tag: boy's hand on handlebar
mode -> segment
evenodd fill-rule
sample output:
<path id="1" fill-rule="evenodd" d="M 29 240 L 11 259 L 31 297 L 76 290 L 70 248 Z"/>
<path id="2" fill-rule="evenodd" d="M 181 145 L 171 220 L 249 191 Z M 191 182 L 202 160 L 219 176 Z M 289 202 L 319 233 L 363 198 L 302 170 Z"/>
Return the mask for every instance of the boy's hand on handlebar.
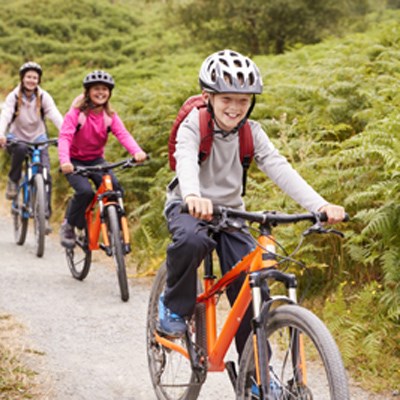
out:
<path id="1" fill-rule="evenodd" d="M 147 158 L 147 154 L 145 152 L 141 151 L 136 153 L 135 153 L 133 157 L 134 158 L 136 162 L 142 162 L 146 160 Z"/>
<path id="2" fill-rule="evenodd" d="M 188 195 L 185 199 L 188 209 L 189 214 L 196 218 L 208 221 L 212 220 L 213 212 L 213 205 L 210 199 L 206 198 L 199 197 L 194 195 Z"/>
<path id="3" fill-rule="evenodd" d="M 327 221 L 329 224 L 333 224 L 338 223 L 344 220 L 345 218 L 345 211 L 344 207 L 332 204 L 329 204 L 322 207 L 317 211 L 321 212 L 325 212 L 327 215 Z"/>
<path id="4" fill-rule="evenodd" d="M 65 163 L 60 166 L 61 172 L 64 174 L 68 174 L 73 172 L 74 171 L 74 167 L 72 163 Z"/>
<path id="5" fill-rule="evenodd" d="M 2 136 L 1 138 L 0 136 L 0 147 L 2 148 L 6 146 L 6 141 L 7 143 L 6 137 Z"/>

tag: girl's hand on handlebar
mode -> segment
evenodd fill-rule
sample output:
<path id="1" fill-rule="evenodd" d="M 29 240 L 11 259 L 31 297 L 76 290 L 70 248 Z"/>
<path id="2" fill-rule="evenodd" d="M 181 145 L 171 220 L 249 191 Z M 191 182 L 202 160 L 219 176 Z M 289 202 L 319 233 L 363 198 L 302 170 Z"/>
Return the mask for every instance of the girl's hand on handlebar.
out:
<path id="1" fill-rule="evenodd" d="M 60 166 L 61 172 L 64 174 L 68 174 L 73 172 L 74 171 L 74 167 L 73 164 L 69 163 L 65 163 Z"/>
<path id="2" fill-rule="evenodd" d="M 212 220 L 213 212 L 213 205 L 210 199 L 206 198 L 199 197 L 194 195 L 188 195 L 185 199 L 188 209 L 189 214 L 196 218 L 208 221 Z"/>
<path id="3" fill-rule="evenodd" d="M 329 204 L 322 207 L 317 211 L 321 212 L 325 212 L 327 215 L 327 221 L 329 224 L 333 224 L 338 223 L 344 220 L 345 218 L 345 211 L 344 207 L 332 204 Z"/>
<path id="4" fill-rule="evenodd" d="M 134 158 L 136 162 L 142 162 L 146 160 L 147 158 L 147 154 L 145 152 L 141 151 L 136 153 L 135 153 L 133 157 Z"/>
<path id="5" fill-rule="evenodd" d="M 0 136 L 0 147 L 3 148 L 6 146 L 6 141 L 7 143 L 6 137 L 2 136 L 1 138 Z"/>

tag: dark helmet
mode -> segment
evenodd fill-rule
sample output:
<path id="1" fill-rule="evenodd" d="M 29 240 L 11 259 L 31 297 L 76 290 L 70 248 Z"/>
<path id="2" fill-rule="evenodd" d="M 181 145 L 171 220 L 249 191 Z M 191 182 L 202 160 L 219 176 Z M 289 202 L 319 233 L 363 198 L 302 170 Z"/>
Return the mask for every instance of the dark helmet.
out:
<path id="1" fill-rule="evenodd" d="M 263 82 L 258 68 L 253 61 L 239 53 L 231 50 L 226 49 L 215 53 L 206 58 L 201 67 L 199 74 L 199 81 L 201 89 L 213 93 L 231 93 L 254 94 L 261 94 L 263 89 Z"/>
<path id="2" fill-rule="evenodd" d="M 113 77 L 108 73 L 104 71 L 100 70 L 96 70 L 90 73 L 84 78 L 83 83 L 84 88 L 87 89 L 94 84 L 99 83 L 106 85 L 110 90 L 110 91 L 114 88 L 115 84 Z"/>
<path id="3" fill-rule="evenodd" d="M 22 80 L 24 76 L 27 71 L 32 70 L 37 72 L 39 76 L 39 82 L 40 80 L 43 72 L 41 66 L 34 62 L 30 61 L 25 63 L 20 67 L 19 72 L 21 80 Z"/>

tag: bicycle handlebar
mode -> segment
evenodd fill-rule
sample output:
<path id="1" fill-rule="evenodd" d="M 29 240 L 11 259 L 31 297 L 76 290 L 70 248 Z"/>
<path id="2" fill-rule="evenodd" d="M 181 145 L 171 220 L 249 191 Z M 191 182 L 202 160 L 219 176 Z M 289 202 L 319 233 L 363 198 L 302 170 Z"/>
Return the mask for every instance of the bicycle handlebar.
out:
<path id="1" fill-rule="evenodd" d="M 268 224 L 274 226 L 284 224 L 296 223 L 302 221 L 309 221 L 313 223 L 323 222 L 327 222 L 327 214 L 324 212 L 293 214 L 279 213 L 275 211 L 251 212 L 229 208 L 230 207 L 214 206 L 213 215 L 215 217 L 219 217 L 223 216 L 243 219 L 250 222 L 255 222 L 263 225 Z M 188 209 L 187 204 L 183 204 L 181 212 L 188 213 Z M 349 216 L 347 213 L 343 222 L 349 221 Z"/>
<path id="2" fill-rule="evenodd" d="M 137 162 L 134 158 L 125 159 L 117 162 L 112 163 L 108 163 L 91 166 L 75 166 L 74 171 L 70 174 L 83 174 L 93 172 L 101 172 L 120 167 L 125 168 L 130 168 L 144 164 L 141 162 Z M 149 156 L 146 158 L 149 159 Z"/>
<path id="3" fill-rule="evenodd" d="M 58 144 L 58 140 L 57 138 L 53 138 L 47 139 L 43 141 L 34 141 L 34 142 L 21 139 L 13 138 L 8 138 L 7 141 L 6 145 L 8 146 L 12 146 L 18 144 L 18 143 L 22 143 L 34 148 L 37 148 L 41 146 L 48 146 L 53 145 L 57 146 Z"/>

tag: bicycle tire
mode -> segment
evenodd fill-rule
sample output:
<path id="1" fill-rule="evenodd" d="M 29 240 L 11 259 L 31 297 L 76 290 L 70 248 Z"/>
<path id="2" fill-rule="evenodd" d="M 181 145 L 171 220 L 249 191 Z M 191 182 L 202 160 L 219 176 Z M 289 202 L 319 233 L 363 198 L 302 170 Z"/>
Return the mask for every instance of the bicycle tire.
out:
<path id="1" fill-rule="evenodd" d="M 19 186 L 16 198 L 13 200 L 12 207 L 13 220 L 14 230 L 14 238 L 17 245 L 23 245 L 25 242 L 27 234 L 29 218 L 25 210 L 26 208 L 24 204 L 24 185 Z"/>
<path id="2" fill-rule="evenodd" d="M 123 238 L 119 221 L 118 212 L 114 205 L 107 206 L 108 231 L 112 253 L 116 266 L 118 281 L 120 292 L 121 300 L 125 302 L 129 300 L 129 291 L 127 275 L 126 270 L 125 259 L 123 247 Z"/>
<path id="3" fill-rule="evenodd" d="M 146 332 L 146 340 L 148 364 L 152 384 L 158 400 L 195 400 L 199 395 L 205 376 L 199 380 L 193 371 L 189 360 L 178 352 L 166 348 L 156 341 L 155 334 L 157 330 L 158 322 L 158 304 L 160 296 L 164 290 L 167 273 L 165 261 L 159 268 L 151 289 L 147 315 Z M 195 316 L 189 324 L 189 331 L 196 346 L 202 346 L 198 341 L 205 340 L 204 332 L 196 336 L 196 322 L 202 320 L 204 325 L 204 307 L 196 307 Z M 186 343 L 184 338 L 174 339 L 169 338 L 186 349 Z"/>
<path id="4" fill-rule="evenodd" d="M 76 234 L 75 247 L 66 249 L 66 255 L 68 266 L 73 277 L 78 280 L 84 280 L 87 276 L 89 272 L 91 264 L 91 256 L 92 254 L 88 247 L 88 242 L 87 229 L 80 230 Z"/>
<path id="5" fill-rule="evenodd" d="M 45 245 L 45 223 L 46 225 L 45 216 L 45 208 L 46 204 L 45 195 L 45 186 L 43 177 L 40 173 L 34 176 L 32 191 L 31 195 L 34 227 L 34 233 L 36 249 L 36 253 L 37 257 L 42 257 L 44 253 Z"/>
<path id="6" fill-rule="evenodd" d="M 281 388 L 275 394 L 270 396 L 271 399 L 310 400 L 350 400 L 346 374 L 340 353 L 335 342 L 327 328 L 319 318 L 310 311 L 298 305 L 283 305 L 269 313 L 263 312 L 261 318 L 268 344 L 266 345 L 271 349 L 270 364 L 270 376 Z M 252 389 L 255 373 L 253 342 L 253 338 L 250 334 L 245 347 L 240 365 L 237 387 L 237 400 L 254 400 L 258 398 Z M 304 346 L 305 360 L 307 367 L 307 384 L 302 386 L 296 385 L 293 375 L 295 369 L 292 362 L 291 341 L 293 331 L 301 333 Z"/>

